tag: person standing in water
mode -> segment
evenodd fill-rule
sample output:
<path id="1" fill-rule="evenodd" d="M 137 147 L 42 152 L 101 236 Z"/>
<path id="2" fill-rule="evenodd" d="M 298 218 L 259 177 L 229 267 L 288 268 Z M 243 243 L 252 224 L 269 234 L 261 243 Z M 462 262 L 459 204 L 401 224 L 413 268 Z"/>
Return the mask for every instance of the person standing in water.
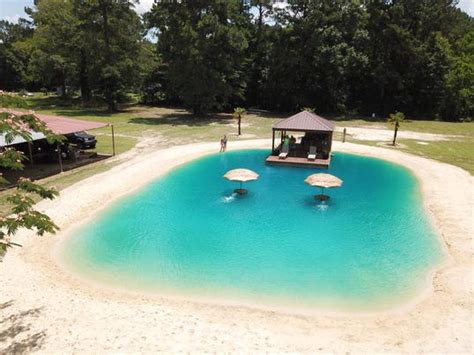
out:
<path id="1" fill-rule="evenodd" d="M 221 145 L 220 152 L 224 152 L 226 151 L 227 143 L 227 138 L 225 134 L 222 139 L 221 137 L 220 143 Z"/>
<path id="2" fill-rule="evenodd" d="M 226 135 L 224 135 L 223 140 L 223 152 L 225 152 L 227 148 L 227 139 Z"/>

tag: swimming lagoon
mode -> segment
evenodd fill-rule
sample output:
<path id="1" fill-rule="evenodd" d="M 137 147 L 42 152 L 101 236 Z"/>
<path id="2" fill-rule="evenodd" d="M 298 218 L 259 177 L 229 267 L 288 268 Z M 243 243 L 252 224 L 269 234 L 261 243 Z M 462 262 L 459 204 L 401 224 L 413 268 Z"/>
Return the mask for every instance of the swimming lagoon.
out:
<path id="1" fill-rule="evenodd" d="M 121 199 L 79 230 L 65 242 L 62 257 L 68 268 L 86 277 L 118 288 L 198 299 L 219 299 L 235 303 L 340 310 L 378 310 L 392 308 L 413 298 L 430 281 L 430 273 L 443 260 L 443 253 L 436 234 L 423 207 L 417 179 L 405 168 L 382 160 L 336 152 L 328 172 L 344 180 L 342 188 L 327 190 L 331 200 L 321 203 L 313 198 L 320 191 L 305 184 L 303 179 L 318 170 L 303 168 L 267 166 L 263 163 L 269 152 L 264 150 L 243 150 L 207 156 L 177 168 L 134 194 Z M 259 180 L 245 185 L 249 193 L 241 197 L 232 192 L 238 185 L 221 178 L 226 172 L 235 168 L 248 168 L 260 174 Z"/>

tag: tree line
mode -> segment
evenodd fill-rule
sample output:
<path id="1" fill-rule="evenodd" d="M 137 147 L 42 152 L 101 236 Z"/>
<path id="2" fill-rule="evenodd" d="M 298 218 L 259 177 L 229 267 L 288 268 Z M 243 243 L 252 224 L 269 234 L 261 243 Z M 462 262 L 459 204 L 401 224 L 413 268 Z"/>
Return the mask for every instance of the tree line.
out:
<path id="1" fill-rule="evenodd" d="M 36 0 L 33 8 L 27 9 L 28 18 L 16 24 L 0 21 L 0 89 L 11 90 L 61 87 L 62 95 L 79 92 L 82 100 L 88 103 L 93 97 L 104 99 L 111 110 L 130 92 L 139 93 L 145 103 L 182 105 L 197 114 L 230 109 L 237 106 L 292 112 L 305 107 L 314 107 L 318 112 L 338 114 L 385 115 L 401 110 L 411 117 L 452 120 L 468 119 L 474 116 L 474 20 L 457 8 L 455 0 L 294 0 L 284 8 L 275 7 L 270 0 L 230 0 L 156 1 L 151 10 L 142 17 L 138 16 L 133 8 L 137 1 L 121 0 Z M 147 32 L 151 28 L 156 34 L 156 43 L 150 41 Z"/>

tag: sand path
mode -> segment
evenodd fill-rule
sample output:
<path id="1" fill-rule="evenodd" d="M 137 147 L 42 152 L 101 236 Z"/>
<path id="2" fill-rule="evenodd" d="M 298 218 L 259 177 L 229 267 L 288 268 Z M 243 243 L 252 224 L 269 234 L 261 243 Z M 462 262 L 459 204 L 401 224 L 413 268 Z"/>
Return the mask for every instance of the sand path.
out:
<path id="1" fill-rule="evenodd" d="M 65 189 L 58 200 L 41 202 L 38 207 L 48 213 L 63 229 L 58 235 L 38 238 L 25 231 L 17 237 L 24 247 L 10 250 L 0 267 L 0 353 L 37 351 L 45 353 L 102 352 L 210 351 L 279 352 L 441 352 L 472 353 L 473 301 L 472 282 L 473 278 L 472 227 L 473 199 L 472 176 L 460 168 L 393 150 L 350 144 L 335 143 L 335 150 L 379 157 L 402 164 L 413 171 L 422 183 L 424 202 L 435 223 L 448 255 L 446 264 L 436 272 L 431 286 L 421 298 L 412 304 L 389 313 L 366 315 L 338 315 L 330 314 L 298 315 L 239 306 L 215 305 L 147 295 L 136 295 L 110 289 L 84 281 L 62 269 L 56 261 L 55 254 L 58 244 L 79 223 L 83 223 L 101 208 L 183 163 L 217 150 L 215 142 L 169 148 L 135 156 L 108 171 L 91 177 Z M 267 140 L 230 142 L 231 149 L 269 147 Z"/>
<path id="2" fill-rule="evenodd" d="M 393 130 L 385 129 L 373 128 L 351 127 L 347 127 L 347 134 L 353 138 L 358 140 L 379 141 L 383 141 L 392 142 L 394 134 Z M 427 133 L 408 131 L 404 130 L 400 130 L 397 135 L 398 139 L 405 139 L 425 141 L 444 141 L 456 139 L 463 136 L 450 135 Z M 342 132 L 344 128 L 342 127 L 337 127 L 335 131 Z"/>

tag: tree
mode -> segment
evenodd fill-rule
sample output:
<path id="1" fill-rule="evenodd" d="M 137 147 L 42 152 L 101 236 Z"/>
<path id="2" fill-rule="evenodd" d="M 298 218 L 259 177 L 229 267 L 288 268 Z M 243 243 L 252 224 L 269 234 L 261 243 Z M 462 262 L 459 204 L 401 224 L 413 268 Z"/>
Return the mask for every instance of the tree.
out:
<path id="1" fill-rule="evenodd" d="M 36 3 L 36 8 L 27 10 L 31 17 L 36 28 L 31 42 L 32 46 L 32 51 L 29 69 L 35 80 L 43 83 L 46 88 L 59 87 L 64 98 L 67 94 L 67 86 L 71 86 L 75 85 L 77 74 L 76 50 L 80 45 L 77 40 L 77 32 L 78 24 L 77 20 L 73 14 L 73 5 L 71 1 L 65 2 L 61 0 L 43 0 Z"/>
<path id="2" fill-rule="evenodd" d="M 79 88 L 84 102 L 90 101 L 92 94 L 103 98 L 111 111 L 131 91 L 143 93 L 144 101 L 181 105 L 198 114 L 216 110 L 228 110 L 237 106 L 255 106 L 271 110 L 294 111 L 302 107 L 318 107 L 319 112 L 387 115 L 400 107 L 411 117 L 452 120 L 469 119 L 474 116 L 473 83 L 473 46 L 474 19 L 457 8 L 457 0 L 308 0 L 288 1 L 286 7 L 276 6 L 272 0 L 210 0 L 178 1 L 156 0 L 152 9 L 144 18 L 147 28 L 156 30 L 157 44 L 147 43 L 143 24 L 133 8 L 137 0 L 38 0 L 28 12 L 32 21 L 20 20 L 18 24 L 0 21 L 0 89 L 16 90 L 28 87 L 33 89 L 63 86 L 73 93 Z"/>
<path id="3" fill-rule="evenodd" d="M 463 35 L 460 39 L 455 42 L 453 46 L 453 53 L 451 58 L 450 69 L 446 77 L 448 95 L 445 100 L 445 110 L 443 117 L 452 120 L 459 118 L 474 118 L 474 29 Z"/>
<path id="4" fill-rule="evenodd" d="M 238 121 L 238 134 L 240 137 L 241 133 L 241 124 L 242 116 L 246 115 L 247 112 L 245 108 L 239 107 L 235 108 L 234 107 L 234 111 L 233 115 Z"/>
<path id="5" fill-rule="evenodd" d="M 256 11 L 251 12 L 252 21 L 247 24 L 250 34 L 248 47 L 246 57 L 249 59 L 245 70 L 248 83 L 246 88 L 245 99 L 247 105 L 261 105 L 264 97 L 264 85 L 268 76 L 269 57 L 271 45 L 271 34 L 274 27 L 268 24 L 272 21 L 273 7 L 272 1 L 268 0 L 251 0 L 250 2 Z"/>
<path id="6" fill-rule="evenodd" d="M 27 70 L 30 54 L 27 44 L 34 31 L 29 22 L 21 18 L 17 24 L 12 23 L 4 20 L 0 20 L 0 90 L 17 90 L 26 88 L 30 82 Z"/>
<path id="7" fill-rule="evenodd" d="M 386 114 L 399 107 L 404 107 L 407 113 L 420 117 L 448 117 L 446 98 L 450 95 L 449 91 L 448 78 L 453 68 L 451 54 L 453 44 L 473 26 L 473 20 L 456 8 L 456 0 L 422 0 L 418 1 L 404 0 L 393 1 L 379 0 L 366 2 L 366 7 L 370 19 L 367 27 L 370 39 L 368 49 L 368 53 L 370 65 L 362 81 L 362 87 L 359 91 L 364 111 Z"/>
<path id="8" fill-rule="evenodd" d="M 96 83 L 98 87 L 103 93 L 110 111 L 116 110 L 116 104 L 123 92 L 125 88 L 130 87 L 137 83 L 137 77 L 139 77 L 138 68 L 135 61 L 139 54 L 142 28 L 140 20 L 133 8 L 137 0 L 99 0 L 83 4 L 89 12 L 87 18 L 87 28 L 100 34 L 102 38 L 96 41 L 97 48 L 95 63 L 100 65 L 95 68 L 98 79 Z"/>
<path id="9" fill-rule="evenodd" d="M 141 77 L 140 71 L 142 67 L 138 61 L 140 57 L 142 24 L 133 7 L 136 1 L 118 0 L 99 0 L 95 1 L 73 0 L 68 1 L 58 0 L 42 0 L 35 3 L 37 7 L 27 10 L 36 27 L 32 41 L 32 58 L 30 62 L 30 71 L 48 87 L 61 85 L 64 95 L 67 87 L 79 88 L 84 102 L 89 101 L 93 90 L 104 97 L 110 110 L 116 110 L 116 104 L 127 90 L 138 88 Z"/>
<path id="10" fill-rule="evenodd" d="M 163 67 L 166 86 L 166 93 L 169 100 L 181 102 L 185 107 L 191 109 L 194 114 L 201 114 L 213 110 L 219 110 L 227 107 L 232 103 L 243 99 L 246 83 L 244 71 L 246 61 L 245 52 L 248 45 L 246 26 L 248 15 L 243 9 L 245 5 L 239 0 L 200 0 L 179 2 L 175 1 L 160 1 L 156 2 L 147 18 L 150 25 L 158 28 L 158 49 L 163 61 Z"/>
<path id="11" fill-rule="evenodd" d="M 270 58 L 269 74 L 265 89 L 268 108 L 290 111 L 307 106 L 317 106 L 321 111 L 344 112 L 351 103 L 353 91 L 356 93 L 368 63 L 368 58 L 365 52 L 368 36 L 366 29 L 367 15 L 364 9 L 357 0 L 348 1 L 344 0 L 306 0 L 291 2 L 288 9 L 278 11 L 276 15 L 276 25 Z"/>
<path id="12" fill-rule="evenodd" d="M 146 104 L 156 104 L 162 102 L 165 97 L 165 92 L 163 78 L 162 64 L 161 59 L 156 50 L 156 45 L 150 42 L 144 41 L 141 47 L 140 54 L 140 58 L 139 62 L 141 66 L 140 72 L 142 76 L 140 79 L 141 85 L 140 90 L 142 102 Z"/>
<path id="13" fill-rule="evenodd" d="M 393 144 L 394 147 L 396 144 L 397 135 L 400 124 L 404 121 L 405 117 L 404 113 L 400 112 L 396 111 L 398 112 L 389 115 L 388 122 L 389 122 L 394 125 L 394 136 L 392 144 Z"/>
<path id="14" fill-rule="evenodd" d="M 16 188 L 16 193 L 6 199 L 11 206 L 11 214 L 7 217 L 0 217 L 0 253 L 5 252 L 7 248 L 11 247 L 18 244 L 12 242 L 11 238 L 19 229 L 24 228 L 35 230 L 38 235 L 42 235 L 46 233 L 53 233 L 59 229 L 48 216 L 34 209 L 35 202 L 33 196 L 38 196 L 41 198 L 51 199 L 55 198 L 58 194 L 56 190 L 39 185 L 32 182 L 28 179 L 20 179 Z M 14 138 L 19 136 L 28 141 L 31 141 L 31 135 L 30 131 L 40 132 L 46 135 L 49 142 L 52 143 L 61 141 L 62 137 L 55 135 L 47 129 L 44 123 L 31 114 L 19 116 L 9 113 L 0 113 L 0 134 L 2 134 L 7 142 L 11 142 Z M 23 161 L 26 159 L 23 153 L 12 148 L 5 148 L 0 153 L 0 167 L 9 169 L 20 170 L 24 168 Z M 5 184 L 6 180 L 0 176 L 0 184 Z"/>

